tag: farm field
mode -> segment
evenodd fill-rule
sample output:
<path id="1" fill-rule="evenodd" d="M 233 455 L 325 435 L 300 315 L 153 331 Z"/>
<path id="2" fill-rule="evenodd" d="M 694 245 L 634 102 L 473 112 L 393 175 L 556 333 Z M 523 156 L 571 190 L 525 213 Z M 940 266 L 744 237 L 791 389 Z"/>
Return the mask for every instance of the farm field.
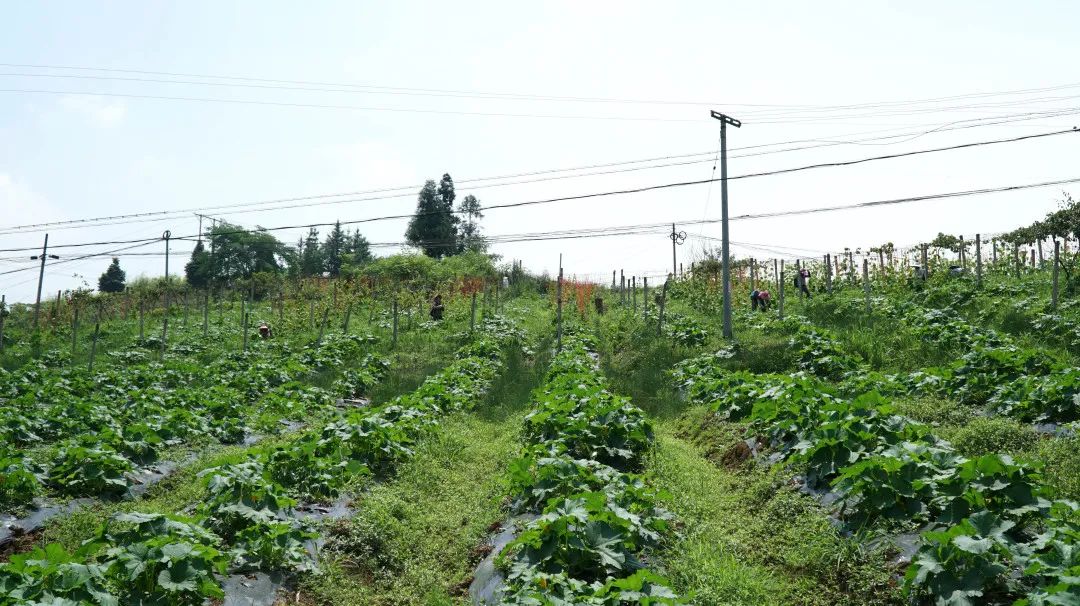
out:
<path id="1" fill-rule="evenodd" d="M 152 303 L 147 314 L 118 299 L 100 299 L 94 337 L 57 309 L 49 332 L 34 342 L 11 321 L 0 379 L 0 604 L 897 604 L 1072 604 L 1080 600 L 1076 554 L 1080 470 L 1078 306 L 1048 303 L 1050 271 L 988 263 L 980 276 L 950 274 L 942 257 L 925 282 L 894 266 L 874 271 L 868 283 L 839 274 L 810 299 L 793 296 L 764 313 L 749 309 L 750 274 L 735 277 L 735 340 L 722 339 L 718 284 L 706 265 L 651 292 L 521 275 L 504 292 L 466 276 L 436 287 L 448 293 L 444 319 L 431 322 L 422 298 L 380 298 L 349 283 L 322 285 L 314 297 L 281 297 L 173 308 L 165 346 L 158 331 L 166 312 Z M 274 318 L 274 338 L 260 339 L 253 318 Z"/>

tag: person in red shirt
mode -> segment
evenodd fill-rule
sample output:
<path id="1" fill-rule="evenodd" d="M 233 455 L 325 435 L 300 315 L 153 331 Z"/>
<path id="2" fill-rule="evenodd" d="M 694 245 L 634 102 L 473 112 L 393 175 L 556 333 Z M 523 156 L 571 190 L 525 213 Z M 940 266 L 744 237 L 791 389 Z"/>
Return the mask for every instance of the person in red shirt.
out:
<path id="1" fill-rule="evenodd" d="M 757 310 L 759 309 L 763 312 L 767 310 L 771 302 L 771 296 L 768 290 L 753 290 L 751 294 L 752 309 Z"/>

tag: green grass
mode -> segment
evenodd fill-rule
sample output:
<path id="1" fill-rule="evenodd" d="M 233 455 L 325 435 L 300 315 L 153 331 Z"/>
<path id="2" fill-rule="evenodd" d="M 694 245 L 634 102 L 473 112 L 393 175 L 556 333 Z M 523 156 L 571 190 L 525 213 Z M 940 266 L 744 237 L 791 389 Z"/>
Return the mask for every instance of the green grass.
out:
<path id="1" fill-rule="evenodd" d="M 492 420 L 476 415 L 461 415 L 449 421 L 420 446 L 415 457 L 401 467 L 393 481 L 375 486 L 355 502 L 357 513 L 353 518 L 331 524 L 326 533 L 330 536 L 328 558 L 323 573 L 307 578 L 302 589 L 309 599 L 319 604 L 349 604 L 394 605 L 463 603 L 473 569 L 482 555 L 478 550 L 492 524 L 503 519 L 507 487 L 504 480 L 506 468 L 520 446 L 517 435 L 521 414 L 503 414 Z"/>
<path id="2" fill-rule="evenodd" d="M 421 442 L 414 457 L 405 462 L 388 482 L 374 485 L 353 503 L 358 512 L 350 519 L 331 523 L 324 533 L 330 538 L 322 571 L 302 580 L 305 603 L 338 604 L 441 604 L 465 603 L 468 584 L 482 553 L 478 551 L 493 524 L 504 519 L 508 487 L 505 480 L 509 464 L 520 450 L 519 429 L 533 389 L 546 369 L 551 342 L 550 335 L 537 345 L 535 358 L 529 359 L 516 350 L 507 357 L 506 367 L 485 400 L 474 412 L 453 416 Z M 549 314 L 533 313 L 525 323 L 528 334 L 541 334 L 549 325 Z"/>
<path id="3" fill-rule="evenodd" d="M 730 468 L 718 463 L 727 447 L 741 437 L 741 426 L 708 421 L 700 410 L 691 410 L 679 424 L 663 423 L 658 427 L 656 451 L 649 472 L 656 486 L 673 494 L 669 505 L 681 524 L 681 537 L 662 552 L 663 568 L 678 592 L 700 605 L 808 605 L 878 605 L 902 603 L 881 554 L 868 551 L 853 540 L 841 537 L 817 502 L 791 488 L 786 475 L 746 463 Z M 694 444 L 678 436 L 677 424 L 685 430 L 695 428 Z"/>

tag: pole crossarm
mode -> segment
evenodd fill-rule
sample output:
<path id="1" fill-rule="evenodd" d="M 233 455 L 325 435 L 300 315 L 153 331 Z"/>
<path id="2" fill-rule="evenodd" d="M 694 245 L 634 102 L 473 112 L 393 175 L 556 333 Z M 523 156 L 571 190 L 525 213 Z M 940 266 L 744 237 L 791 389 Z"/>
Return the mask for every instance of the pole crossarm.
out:
<path id="1" fill-rule="evenodd" d="M 710 112 L 711 117 L 715 119 L 720 120 L 724 123 L 735 127 L 740 128 L 742 124 L 740 120 L 735 119 L 725 114 L 718 112 L 712 109 Z"/>

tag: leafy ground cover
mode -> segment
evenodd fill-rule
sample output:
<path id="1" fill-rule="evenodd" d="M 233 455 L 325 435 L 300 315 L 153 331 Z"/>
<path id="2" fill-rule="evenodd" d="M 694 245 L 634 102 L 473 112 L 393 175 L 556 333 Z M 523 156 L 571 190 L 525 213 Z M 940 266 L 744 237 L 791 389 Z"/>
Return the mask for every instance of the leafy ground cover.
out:
<path id="1" fill-rule="evenodd" d="M 523 524 L 517 537 L 503 549 L 496 560 L 507 576 L 503 604 L 571 603 L 575 604 L 680 603 L 667 580 L 650 569 L 651 556 L 674 528 L 663 502 L 667 496 L 653 489 L 641 473 L 653 440 L 652 428 L 641 410 L 631 405 L 626 398 L 610 393 L 593 357 L 594 343 L 576 331 L 563 339 L 563 349 L 554 356 L 545 384 L 535 392 L 536 409 L 525 418 L 523 435 L 526 445 L 522 454 L 511 466 L 512 513 L 533 512 L 537 517 Z"/>
<path id="2" fill-rule="evenodd" d="M 107 603 L 111 600 L 160 603 L 197 604 L 220 593 L 216 575 L 223 570 L 305 570 L 312 564 L 304 543 L 316 537 L 311 527 L 291 514 L 298 498 L 330 498 L 356 478 L 384 473 L 399 461 L 410 457 L 418 436 L 434 427 L 442 415 L 471 406 L 490 386 L 501 367 L 503 348 L 520 336 L 508 323 L 496 319 L 485 323 L 481 335 L 459 351 L 459 359 L 443 372 L 429 379 L 417 391 L 384 404 L 348 413 L 340 412 L 326 425 L 245 461 L 207 470 L 206 492 L 193 518 L 136 513 L 119 515 L 111 522 L 121 526 L 144 523 L 138 517 L 152 516 L 170 529 L 177 523 L 197 530 L 182 531 L 175 541 L 151 545 L 139 535 L 105 533 L 70 553 L 58 546 L 16 556 L 0 568 L 1 603 L 19 603 L 32 599 L 73 599 L 77 603 Z M 179 565 L 186 572 L 199 568 L 201 577 L 185 577 L 181 582 L 160 571 L 149 579 L 124 576 L 131 567 L 120 556 L 122 549 L 146 554 L 150 548 L 162 548 L 167 554 L 203 552 L 211 559 L 200 568 L 190 561 Z M 76 587 L 54 581 L 54 569 L 36 567 L 40 561 L 92 571 L 87 581 Z M 344 395 L 356 394 L 358 375 L 337 385 Z"/>
<path id="3" fill-rule="evenodd" d="M 1000 601 L 1010 596 L 1038 603 L 1066 603 L 1075 599 L 1080 587 L 1070 581 L 1077 506 L 1070 501 L 1056 500 L 1053 491 L 1042 482 L 1040 465 L 995 453 L 967 459 L 924 426 L 898 415 L 881 397 L 873 393 L 846 400 L 820 381 L 803 375 L 757 375 L 729 372 L 711 356 L 690 361 L 675 370 L 675 380 L 686 388 L 691 401 L 707 405 L 719 416 L 749 422 L 749 434 L 774 452 L 779 460 L 796 465 L 805 475 L 808 488 L 834 491 L 836 515 L 854 532 L 921 530 L 921 544 L 905 575 L 905 587 L 910 594 L 927 595 L 942 605 Z M 1017 578 L 1007 571 L 1023 571 Z"/>

